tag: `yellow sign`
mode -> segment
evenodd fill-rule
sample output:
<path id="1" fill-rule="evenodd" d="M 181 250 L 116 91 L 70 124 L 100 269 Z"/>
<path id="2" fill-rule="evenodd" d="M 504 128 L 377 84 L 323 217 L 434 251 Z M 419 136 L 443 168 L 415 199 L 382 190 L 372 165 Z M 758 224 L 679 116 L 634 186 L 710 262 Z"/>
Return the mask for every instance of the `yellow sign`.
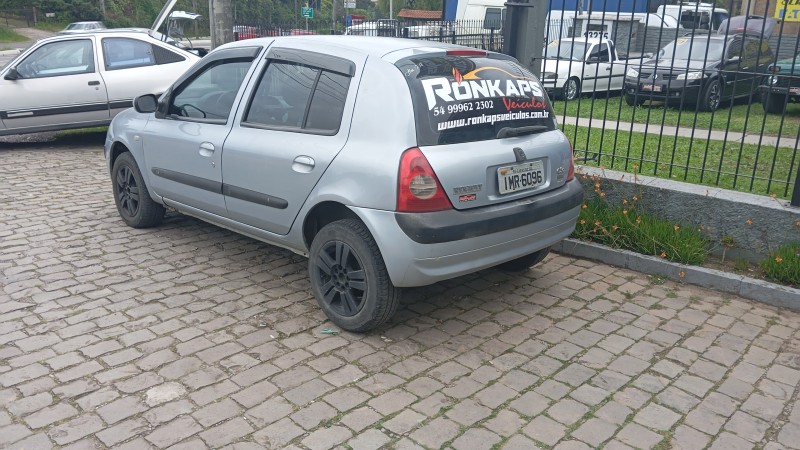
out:
<path id="1" fill-rule="evenodd" d="M 776 19 L 782 19 L 788 22 L 800 22 L 800 0 L 778 0 L 776 5 L 775 16 Z"/>

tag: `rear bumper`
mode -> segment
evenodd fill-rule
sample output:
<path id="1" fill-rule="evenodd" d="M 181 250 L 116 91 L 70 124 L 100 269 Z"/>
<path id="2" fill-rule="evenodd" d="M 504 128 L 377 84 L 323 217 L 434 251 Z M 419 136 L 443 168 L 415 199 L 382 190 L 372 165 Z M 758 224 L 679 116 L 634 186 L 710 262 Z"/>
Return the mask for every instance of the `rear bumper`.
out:
<path id="1" fill-rule="evenodd" d="M 584 193 L 578 181 L 573 180 L 563 187 L 529 200 L 466 211 L 446 211 L 411 215 L 371 209 L 354 209 L 370 229 L 377 242 L 393 284 L 399 287 L 422 286 L 484 269 L 526 255 L 555 244 L 571 234 L 579 214 Z"/>

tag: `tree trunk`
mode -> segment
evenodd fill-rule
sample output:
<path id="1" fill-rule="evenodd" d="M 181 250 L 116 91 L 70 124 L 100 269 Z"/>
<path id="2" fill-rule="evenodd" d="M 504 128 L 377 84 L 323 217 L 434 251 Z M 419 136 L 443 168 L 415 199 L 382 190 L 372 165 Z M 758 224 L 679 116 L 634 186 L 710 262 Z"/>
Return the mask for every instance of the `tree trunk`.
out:
<path id="1" fill-rule="evenodd" d="M 212 48 L 216 47 L 233 40 L 232 30 L 233 26 L 233 15 L 232 0 L 209 0 L 209 18 L 211 34 Z"/>

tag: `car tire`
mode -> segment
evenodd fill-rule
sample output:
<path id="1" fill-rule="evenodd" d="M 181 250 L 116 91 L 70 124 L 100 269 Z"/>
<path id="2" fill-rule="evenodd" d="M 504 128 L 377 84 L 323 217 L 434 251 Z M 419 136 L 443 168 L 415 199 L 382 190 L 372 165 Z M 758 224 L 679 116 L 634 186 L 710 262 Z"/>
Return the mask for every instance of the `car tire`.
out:
<path id="1" fill-rule="evenodd" d="M 146 228 L 156 226 L 162 222 L 165 212 L 163 205 L 155 202 L 150 195 L 137 164 L 130 152 L 126 152 L 119 155 L 115 161 L 111 173 L 113 193 L 119 215 L 126 224 L 134 228 Z"/>
<path id="2" fill-rule="evenodd" d="M 569 78 L 565 83 L 563 88 L 562 95 L 563 100 L 568 101 L 577 99 L 580 95 L 580 84 L 578 78 Z"/>
<path id="3" fill-rule="evenodd" d="M 624 95 L 626 103 L 629 106 L 640 106 L 644 103 L 645 99 L 640 96 L 638 97 L 634 94 L 626 94 Z"/>
<path id="4" fill-rule="evenodd" d="M 714 79 L 709 82 L 706 86 L 702 96 L 698 99 L 699 103 L 699 108 L 701 111 L 712 112 L 719 108 L 721 101 L 721 85 L 718 80 Z"/>
<path id="5" fill-rule="evenodd" d="M 385 264 L 377 244 L 369 231 L 363 223 L 356 219 L 343 219 L 324 226 L 314 238 L 309 253 L 309 275 L 313 292 L 321 309 L 332 322 L 343 329 L 354 332 L 364 332 L 375 328 L 387 321 L 395 312 L 399 303 L 401 290 L 393 285 L 389 277 Z"/>
<path id="6" fill-rule="evenodd" d="M 769 113 L 778 114 L 783 114 L 786 108 L 787 103 L 787 99 L 786 95 L 778 94 L 764 93 L 762 97 L 762 102 L 764 110 Z"/>
<path id="7" fill-rule="evenodd" d="M 524 272 L 542 261 L 550 252 L 550 248 L 548 247 L 543 249 L 516 259 L 514 259 L 498 265 L 499 269 L 509 272 L 516 272 L 514 273 Z"/>

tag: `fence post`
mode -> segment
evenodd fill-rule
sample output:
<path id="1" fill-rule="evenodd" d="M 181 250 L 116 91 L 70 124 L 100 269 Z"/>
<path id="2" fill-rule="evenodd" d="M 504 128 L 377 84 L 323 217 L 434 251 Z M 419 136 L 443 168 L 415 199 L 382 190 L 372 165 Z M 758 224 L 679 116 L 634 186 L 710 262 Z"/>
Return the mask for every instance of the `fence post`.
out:
<path id="1" fill-rule="evenodd" d="M 800 206 L 800 162 L 798 165 L 798 171 L 796 171 L 796 177 L 793 191 L 790 205 L 795 207 Z"/>
<path id="2" fill-rule="evenodd" d="M 444 29 L 441 25 L 439 28 L 439 42 L 444 42 Z"/>

